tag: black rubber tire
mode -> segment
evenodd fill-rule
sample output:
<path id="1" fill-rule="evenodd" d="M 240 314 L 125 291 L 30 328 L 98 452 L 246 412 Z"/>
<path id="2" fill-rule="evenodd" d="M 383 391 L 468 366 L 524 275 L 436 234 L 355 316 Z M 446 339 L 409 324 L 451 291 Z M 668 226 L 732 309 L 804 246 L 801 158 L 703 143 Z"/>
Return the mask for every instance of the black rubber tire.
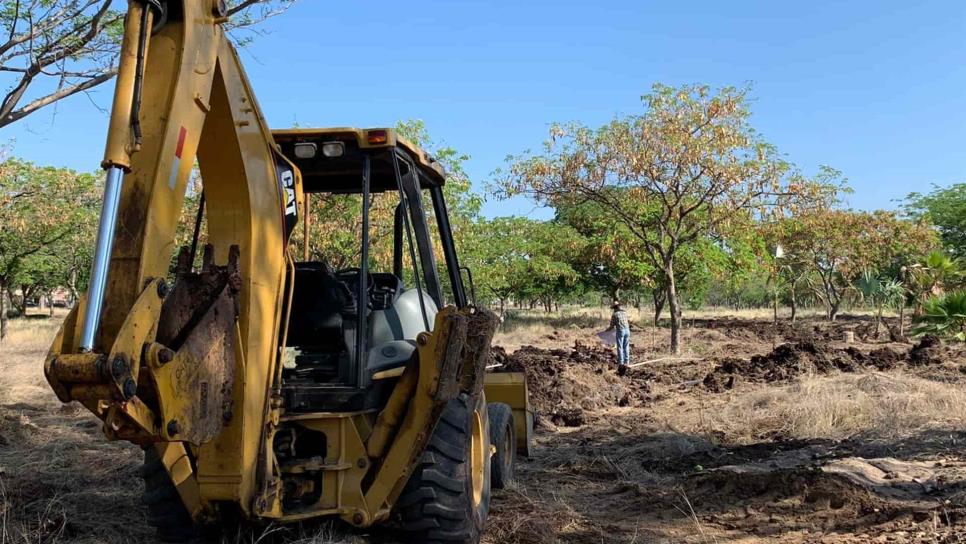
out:
<path id="1" fill-rule="evenodd" d="M 178 543 L 189 542 L 197 536 L 197 529 L 188 511 L 182 502 L 176 488 L 163 464 L 157 451 L 152 445 L 144 449 L 144 463 L 141 469 L 141 473 L 145 488 L 142 498 L 142 503 L 148 508 L 148 524 L 155 528 L 159 539 L 164 542 Z"/>
<path id="2" fill-rule="evenodd" d="M 409 541 L 427 544 L 476 544 L 480 542 L 489 508 L 490 490 L 490 455 L 487 410 L 484 398 L 472 400 L 464 393 L 447 404 L 426 449 L 396 504 L 396 520 Z M 470 472 L 472 426 L 476 411 L 481 415 L 484 465 L 481 500 L 474 505 L 472 478 Z"/>
<path id="3" fill-rule="evenodd" d="M 490 444 L 496 448 L 491 460 L 491 489 L 503 489 L 515 479 L 516 452 L 516 433 L 511 407 L 503 403 L 489 403 L 487 407 L 489 420 Z"/>

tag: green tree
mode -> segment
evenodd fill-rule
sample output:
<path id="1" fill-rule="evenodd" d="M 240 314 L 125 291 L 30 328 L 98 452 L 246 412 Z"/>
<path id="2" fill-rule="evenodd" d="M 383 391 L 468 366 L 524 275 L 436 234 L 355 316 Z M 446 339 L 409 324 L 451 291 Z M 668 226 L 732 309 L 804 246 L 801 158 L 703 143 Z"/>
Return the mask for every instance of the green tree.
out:
<path id="1" fill-rule="evenodd" d="M 754 230 L 758 238 L 758 243 L 754 248 L 761 267 L 767 271 L 773 306 L 774 320 L 778 322 L 778 302 L 783 299 L 788 305 L 790 310 L 790 320 L 794 323 L 797 318 L 798 308 L 803 299 L 808 299 L 809 286 L 816 284 L 809 256 L 799 251 L 790 251 L 786 246 L 790 237 L 799 224 L 791 218 L 777 221 L 761 223 Z"/>
<path id="2" fill-rule="evenodd" d="M 462 262 L 472 270 L 480 302 L 485 304 L 495 300 L 499 305 L 500 316 L 505 314 L 507 304 L 512 298 L 517 290 L 517 279 L 524 269 L 526 256 L 522 241 L 529 219 L 514 217 L 479 221 L 473 224 L 474 234 L 463 247 Z"/>
<path id="3" fill-rule="evenodd" d="M 10 158 L 0 164 L 0 341 L 7 335 L 7 302 L 18 280 L 30 271 L 25 265 L 31 263 L 40 264 L 39 255 L 56 243 L 64 239 L 73 231 L 81 220 L 83 207 L 79 201 L 76 185 L 86 177 L 69 170 L 50 167 L 39 167 L 25 161 Z"/>
<path id="4" fill-rule="evenodd" d="M 944 246 L 950 253 L 956 256 L 966 256 L 966 183 L 960 183 L 945 187 L 934 186 L 933 190 L 927 193 L 910 193 L 905 204 L 905 211 L 914 218 L 928 220 L 938 229 Z"/>
<path id="5" fill-rule="evenodd" d="M 571 206 L 564 205 L 557 209 L 557 221 L 572 227 L 584 240 L 581 251 L 576 254 L 573 266 L 587 282 L 590 288 L 605 293 L 613 300 L 619 300 L 630 292 L 641 293 L 653 286 L 655 270 L 638 239 L 631 234 L 625 225 L 597 203 L 588 201 Z"/>
<path id="6" fill-rule="evenodd" d="M 873 306 L 876 310 L 874 335 L 878 335 L 882 319 L 883 311 L 886 306 L 892 306 L 904 303 L 905 289 L 902 283 L 898 280 L 878 277 L 872 270 L 865 270 L 856 281 L 855 287 L 862 301 Z"/>
<path id="7" fill-rule="evenodd" d="M 904 267 L 902 276 L 915 306 L 915 314 L 920 316 L 924 302 L 930 298 L 958 288 L 963 282 L 963 268 L 959 259 L 951 256 L 940 250 L 930 252 L 917 262 Z"/>
<path id="8" fill-rule="evenodd" d="M 894 212 L 858 212 L 842 210 L 821 210 L 803 214 L 784 221 L 781 227 L 781 243 L 790 259 L 799 263 L 807 263 L 816 279 L 812 288 L 825 307 L 828 320 L 835 320 L 853 285 L 865 270 L 897 270 L 903 266 L 916 262 L 937 245 L 936 234 L 927 223 L 900 219 Z"/>
<path id="9" fill-rule="evenodd" d="M 944 295 L 931 297 L 925 301 L 923 314 L 915 319 L 916 326 L 913 330 L 914 335 L 934 334 L 938 336 L 950 338 L 960 341 L 966 341 L 966 291 L 955 291 Z"/>
<path id="10" fill-rule="evenodd" d="M 661 272 L 671 315 L 671 352 L 681 352 L 682 313 L 675 267 L 682 250 L 702 238 L 726 230 L 729 223 L 752 215 L 772 215 L 815 202 L 826 202 L 839 190 L 835 184 L 817 183 L 793 174 L 790 165 L 780 159 L 775 149 L 760 139 L 751 126 L 745 91 L 727 87 L 716 92 L 701 84 L 675 88 L 656 84 L 651 93 L 643 97 L 644 113 L 616 119 L 595 130 L 579 124 L 554 125 L 542 153 L 509 158 L 509 170 L 500 176 L 500 187 L 505 195 L 526 194 L 543 204 L 557 207 L 592 200 L 618 219 L 641 244 L 652 265 Z"/>
<path id="11" fill-rule="evenodd" d="M 52 291 L 59 286 L 64 275 L 63 269 L 66 262 L 48 247 L 41 251 L 24 258 L 17 274 L 12 283 L 20 289 L 21 296 L 15 305 L 19 315 L 25 315 L 28 302 L 37 299 L 46 300 Z"/>
<path id="12" fill-rule="evenodd" d="M 520 293 L 521 297 L 539 301 L 548 313 L 554 309 L 554 305 L 579 291 L 580 274 L 573 268 L 572 264 L 586 242 L 575 230 L 568 226 L 555 221 L 531 222 L 524 242 L 526 257 L 523 277 L 525 286 Z"/>
<path id="13" fill-rule="evenodd" d="M 491 220 L 480 220 L 476 225 L 477 233 L 463 258 L 463 262 L 469 265 L 474 272 L 479 292 L 487 294 L 498 302 L 501 315 L 505 313 L 507 304 L 511 301 L 540 302 L 548 312 L 560 300 L 579 291 L 580 274 L 573 268 L 572 264 L 586 242 L 573 228 L 555 221 L 541 222 L 522 217 L 504 217 Z"/>

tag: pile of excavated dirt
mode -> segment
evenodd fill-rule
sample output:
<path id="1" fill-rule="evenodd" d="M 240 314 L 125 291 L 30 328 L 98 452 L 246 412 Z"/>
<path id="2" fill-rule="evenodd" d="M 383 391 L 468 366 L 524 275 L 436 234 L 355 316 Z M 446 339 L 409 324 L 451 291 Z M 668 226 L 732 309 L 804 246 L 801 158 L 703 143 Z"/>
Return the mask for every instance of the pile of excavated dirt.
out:
<path id="1" fill-rule="evenodd" d="M 504 365 L 497 370 L 503 372 L 523 372 L 526 376 L 531 403 L 538 414 L 538 422 L 564 426 L 578 426 L 586 423 L 588 412 L 616 406 L 641 406 L 649 400 L 650 387 L 643 378 L 632 374 L 622 377 L 617 376 L 611 350 L 576 343 L 572 349 L 541 349 L 526 345 L 510 354 L 500 347 L 494 347 L 492 352 L 494 363 Z"/>
<path id="2" fill-rule="evenodd" d="M 716 392 L 732 389 L 739 380 L 763 383 L 784 382 L 806 373 L 827 374 L 834 371 L 854 372 L 863 367 L 883 371 L 892 369 L 903 364 L 916 367 L 939 365 L 962 358 L 962 353 L 944 343 L 936 336 L 926 336 L 908 352 L 900 351 L 890 347 L 881 347 L 865 352 L 853 346 L 842 349 L 835 348 L 826 343 L 802 341 L 780 345 L 768 354 L 754 356 L 749 359 L 733 358 L 724 358 L 717 361 L 717 366 L 704 377 L 703 384 L 709 391 Z"/>
<path id="3" fill-rule="evenodd" d="M 836 321 L 830 322 L 825 320 L 803 319 L 794 323 L 784 320 L 777 322 L 732 318 L 696 319 L 686 321 L 689 326 L 703 332 L 698 333 L 699 337 L 713 339 L 712 335 L 725 339 L 753 342 L 770 342 L 780 338 L 783 342 L 817 341 L 834 342 L 843 340 L 846 332 L 852 331 L 858 340 L 865 342 L 877 342 L 883 340 L 899 341 L 898 322 L 896 318 L 883 318 L 877 333 L 875 324 L 866 318 L 860 316 L 840 315 Z"/>
<path id="4" fill-rule="evenodd" d="M 909 363 L 915 366 L 921 366 L 942 363 L 947 355 L 946 350 L 942 340 L 937 336 L 930 334 L 926 334 L 909 352 Z"/>
<path id="5" fill-rule="evenodd" d="M 787 381 L 799 375 L 810 372 L 827 373 L 834 369 L 845 371 L 855 371 L 857 356 L 866 357 L 857 350 L 833 350 L 822 344 L 804 341 L 794 343 L 782 344 L 766 355 L 756 355 L 749 359 L 725 358 L 720 360 L 717 367 L 705 376 L 703 383 L 707 389 L 717 392 L 732 388 L 738 380 L 769 383 Z"/>
<path id="6" fill-rule="evenodd" d="M 962 349 L 958 345 L 958 349 L 946 344 L 938 337 L 934 335 L 926 335 L 921 338 L 920 342 L 911 349 L 908 355 L 909 364 L 913 366 L 925 366 L 942 364 L 948 361 L 952 361 L 963 357 Z"/>

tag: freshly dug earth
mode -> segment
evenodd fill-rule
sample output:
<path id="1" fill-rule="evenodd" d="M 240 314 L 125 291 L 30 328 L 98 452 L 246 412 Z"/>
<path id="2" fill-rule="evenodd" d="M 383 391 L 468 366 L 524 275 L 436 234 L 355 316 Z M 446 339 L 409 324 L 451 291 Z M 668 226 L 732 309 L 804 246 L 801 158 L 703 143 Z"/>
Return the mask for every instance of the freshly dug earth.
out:
<path id="1" fill-rule="evenodd" d="M 966 433 L 954 431 L 925 431 L 904 439 L 879 440 L 860 438 L 838 441 L 823 439 L 777 439 L 744 445 L 671 430 L 642 410 L 620 408 L 592 425 L 539 437 L 543 446 L 534 460 L 520 465 L 521 487 L 497 494 L 493 504 L 526 504 L 526 512 L 510 512 L 498 506 L 491 521 L 491 543 L 547 544 L 562 542 L 583 544 L 653 542 L 657 543 L 760 542 L 850 544 L 881 542 L 953 544 L 966 542 L 966 460 L 957 445 L 966 439 Z"/>
<path id="2" fill-rule="evenodd" d="M 837 325 L 809 319 L 793 326 L 741 319 L 696 322 L 687 339 L 697 355 L 660 360 L 661 353 L 647 353 L 645 358 L 657 360 L 632 371 L 624 389 L 646 384 L 646 403 L 622 407 L 611 398 L 580 409 L 584 426 L 539 429 L 535 458 L 518 464 L 519 484 L 494 496 L 486 541 L 491 544 L 612 543 L 706 544 L 710 542 L 824 544 L 907 543 L 966 544 L 966 457 L 962 452 L 966 419 L 956 415 L 909 417 L 921 409 L 914 402 L 919 384 L 935 384 L 951 402 L 958 403 L 958 387 L 966 387 L 966 357 L 958 347 L 926 339 L 914 345 L 889 340 L 886 326 L 875 341 L 871 319 L 847 318 Z M 591 392 L 573 385 L 573 377 L 602 366 L 602 381 L 616 379 L 612 356 L 607 350 L 577 346 L 567 350 L 526 348 L 510 355 L 497 351 L 497 358 L 512 370 L 525 371 L 539 411 L 559 415 L 558 406 L 577 406 Z M 776 414 L 798 402 L 792 394 L 803 380 L 843 392 L 814 417 L 832 416 L 826 424 L 836 431 L 836 417 L 850 417 L 833 405 L 848 402 L 849 389 L 834 384 L 870 382 L 858 393 L 879 398 L 886 418 L 891 407 L 908 413 L 877 425 L 886 435 L 869 432 L 835 437 L 786 435 L 790 427 Z M 733 410 L 735 403 L 756 412 L 745 419 Z M 854 331 L 857 342 L 845 345 L 845 331 Z M 940 398 L 929 409 L 942 410 Z M 601 382 L 587 382 L 602 390 Z"/>
<path id="3" fill-rule="evenodd" d="M 902 364 L 918 367 L 943 364 L 948 361 L 954 361 L 961 355 L 960 351 L 949 348 L 937 337 L 927 336 L 909 350 L 901 350 L 887 346 L 875 348 L 867 352 L 851 346 L 840 349 L 827 342 L 799 341 L 780 345 L 767 354 L 753 356 L 747 359 L 729 357 L 718 360 L 714 369 L 705 376 L 702 383 L 709 391 L 718 392 L 733 389 L 739 381 L 766 383 L 786 382 L 804 374 L 828 374 L 835 371 L 855 372 L 863 368 L 885 371 L 893 369 Z"/>
<path id="4" fill-rule="evenodd" d="M 527 345 L 510 354 L 498 347 L 493 349 L 494 363 L 504 365 L 497 371 L 506 372 L 523 372 L 526 376 L 531 402 L 538 414 L 538 421 L 564 426 L 575 426 L 587 423 L 587 413 L 614 407 L 643 406 L 649 399 L 650 389 L 646 380 L 636 374 L 620 378 L 616 373 L 616 367 L 610 350 L 575 343 L 573 349 L 541 349 Z"/>
<path id="5" fill-rule="evenodd" d="M 811 319 L 799 321 L 795 323 L 783 320 L 777 323 L 767 320 L 744 319 L 734 318 L 694 319 L 686 322 L 692 327 L 708 331 L 715 331 L 730 339 L 758 342 L 769 342 L 779 337 L 787 342 L 806 341 L 821 341 L 830 342 L 843 340 L 845 332 L 852 332 L 858 340 L 865 342 L 876 342 L 884 340 L 895 340 L 898 335 L 897 319 L 886 317 L 876 333 L 874 324 L 870 319 L 858 316 L 843 315 L 835 322 Z"/>

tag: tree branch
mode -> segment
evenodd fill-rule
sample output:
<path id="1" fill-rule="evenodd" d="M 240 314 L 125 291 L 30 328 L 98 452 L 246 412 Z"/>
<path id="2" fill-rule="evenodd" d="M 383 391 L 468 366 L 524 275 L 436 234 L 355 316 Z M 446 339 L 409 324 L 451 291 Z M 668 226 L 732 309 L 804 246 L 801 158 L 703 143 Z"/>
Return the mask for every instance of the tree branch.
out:
<path id="1" fill-rule="evenodd" d="M 266 1 L 264 0 L 245 0 L 238 5 L 233 8 L 229 9 L 227 13 L 227 17 L 230 17 L 254 5 Z"/>
<path id="2" fill-rule="evenodd" d="M 113 68 L 98 76 L 87 80 L 81 83 L 64 88 L 37 99 L 29 103 L 20 109 L 0 115 L 0 127 L 8 125 L 26 116 L 43 107 L 80 92 L 86 91 L 110 80 L 117 74 L 117 69 Z"/>

